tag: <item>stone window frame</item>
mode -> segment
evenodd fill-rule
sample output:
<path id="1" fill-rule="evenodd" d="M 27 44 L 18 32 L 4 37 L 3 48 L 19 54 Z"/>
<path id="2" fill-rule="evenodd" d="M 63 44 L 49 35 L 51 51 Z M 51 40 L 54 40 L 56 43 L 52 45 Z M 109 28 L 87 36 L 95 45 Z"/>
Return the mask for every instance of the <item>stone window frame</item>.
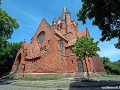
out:
<path id="1" fill-rule="evenodd" d="M 45 31 L 41 31 L 38 36 L 38 42 L 41 43 L 42 43 L 45 37 Z"/>
<path id="2" fill-rule="evenodd" d="M 44 47 L 40 47 L 40 55 L 44 54 L 47 50 L 47 46 L 45 44 Z"/>
<path id="3" fill-rule="evenodd" d="M 65 51 L 64 52 L 64 47 L 63 40 L 60 39 L 58 42 L 59 42 L 59 50 L 60 50 L 62 55 L 64 55 Z"/>

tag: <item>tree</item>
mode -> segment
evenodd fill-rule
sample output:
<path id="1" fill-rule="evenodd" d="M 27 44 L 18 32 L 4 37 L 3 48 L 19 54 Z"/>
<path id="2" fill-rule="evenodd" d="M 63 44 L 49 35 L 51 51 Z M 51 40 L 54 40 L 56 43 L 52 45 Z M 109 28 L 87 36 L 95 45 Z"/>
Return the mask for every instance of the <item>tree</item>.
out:
<path id="1" fill-rule="evenodd" d="M 98 54 L 95 52 L 100 51 L 100 48 L 98 47 L 97 46 L 99 42 L 98 41 L 96 42 L 92 42 L 95 40 L 93 38 L 89 38 L 85 36 L 82 37 L 80 38 L 81 37 L 77 37 L 77 39 L 75 43 L 74 42 L 74 47 L 73 52 L 77 53 L 76 54 L 76 56 L 77 56 L 81 59 L 85 59 L 86 55 L 88 57 L 96 56 Z"/>
<path id="2" fill-rule="evenodd" d="M 102 57 L 100 58 L 102 61 L 107 74 L 111 74 L 111 67 L 112 69 L 111 65 L 110 58 L 106 57 Z"/>
<path id="3" fill-rule="evenodd" d="M 1 0 L 0 1 L 0 7 L 2 3 Z"/>
<path id="4" fill-rule="evenodd" d="M 92 42 L 95 40 L 93 38 L 89 38 L 85 36 L 81 37 L 82 38 L 78 37 L 77 38 L 77 39 L 75 43 L 74 44 L 73 52 L 77 54 L 75 55 L 78 56 L 81 60 L 85 60 L 85 62 L 86 62 L 85 58 L 88 57 L 92 57 L 97 55 L 97 51 L 100 51 L 100 48 L 98 47 L 97 46 L 99 42 L 98 41 L 96 42 Z M 87 73 L 88 73 L 88 69 L 87 68 Z M 87 63 L 86 66 L 87 67 Z M 89 74 L 88 75 L 89 77 Z"/>
<path id="5" fill-rule="evenodd" d="M 118 61 L 112 63 L 115 68 L 114 72 L 113 70 L 114 74 L 119 75 L 120 75 L 120 62 Z"/>
<path id="6" fill-rule="evenodd" d="M 16 29 L 20 26 L 19 25 L 16 20 L 16 19 L 13 18 L 6 13 L 6 11 L 2 10 L 1 6 L 0 9 L 0 47 L 5 45 L 6 44 L 6 40 L 10 39 L 14 29 Z M 0 7 L 1 5 L 1 0 L 0 1 Z"/>
<path id="7" fill-rule="evenodd" d="M 113 74 L 120 75 L 120 62 L 119 61 L 115 62 L 111 62 L 110 59 L 111 58 L 105 57 L 101 57 L 102 63 L 103 61 L 104 67 L 105 69 L 107 74 Z"/>
<path id="8" fill-rule="evenodd" d="M 102 57 L 99 59 L 101 59 L 105 67 L 108 65 L 106 64 L 110 62 L 110 58 L 106 57 Z"/>
<path id="9" fill-rule="evenodd" d="M 7 42 L 6 44 L 6 48 L 2 47 L 0 47 L 0 77 L 9 73 L 11 69 L 16 56 L 16 55 L 22 44 L 22 42 L 15 43 L 11 43 Z"/>
<path id="10" fill-rule="evenodd" d="M 20 47 L 19 43 L 13 43 L 13 44 L 8 42 L 7 40 L 11 38 L 12 32 L 13 34 L 14 29 L 16 29 L 20 26 L 19 25 L 16 20 L 16 19 L 13 18 L 6 13 L 6 11 L 2 10 L 1 5 L 1 3 L 2 5 L 1 0 L 0 1 L 0 76 L 4 75 L 5 73 L 11 70 L 11 67 L 15 58 L 15 56 L 19 47 Z"/>
<path id="11" fill-rule="evenodd" d="M 87 19 L 87 18 L 91 20 L 92 20 L 92 24 L 96 26 L 99 26 L 97 27 L 101 30 L 102 34 L 102 38 L 99 40 L 104 41 L 108 41 L 114 38 L 118 38 L 118 42 L 115 45 L 116 48 L 120 49 L 120 12 L 119 8 L 120 4 L 120 0 L 81 0 L 83 4 L 82 3 L 82 7 L 77 14 L 78 20 L 83 22 L 83 24 L 85 24 Z"/>

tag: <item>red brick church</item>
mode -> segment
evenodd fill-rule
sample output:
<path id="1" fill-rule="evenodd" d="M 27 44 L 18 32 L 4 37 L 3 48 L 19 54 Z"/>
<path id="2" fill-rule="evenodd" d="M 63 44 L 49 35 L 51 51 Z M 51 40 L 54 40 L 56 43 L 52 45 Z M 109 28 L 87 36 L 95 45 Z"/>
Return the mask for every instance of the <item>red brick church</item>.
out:
<path id="1" fill-rule="evenodd" d="M 87 58 L 84 60 L 81 61 L 78 57 L 76 57 L 75 53 L 72 52 L 73 44 L 75 43 L 76 39 L 76 37 L 80 37 L 84 36 L 91 37 L 87 28 L 83 30 L 78 30 L 78 25 L 76 21 L 76 20 L 71 18 L 71 14 L 69 10 L 68 9 L 64 7 L 61 15 L 58 19 L 54 18 L 51 25 L 44 19 L 43 18 L 35 34 L 32 38 L 30 44 L 24 41 L 21 47 L 16 56 L 13 67 L 12 66 L 12 71 L 15 71 L 17 68 L 17 73 L 26 74 L 31 74 L 38 73 L 36 74 L 47 73 L 76 73 L 81 72 L 83 73 L 87 71 L 91 73 L 94 71 L 101 73 L 105 72 L 104 67 L 101 60 L 100 60 L 99 56 L 95 56 L 92 58 Z M 86 59 L 86 63 L 85 62 Z"/>

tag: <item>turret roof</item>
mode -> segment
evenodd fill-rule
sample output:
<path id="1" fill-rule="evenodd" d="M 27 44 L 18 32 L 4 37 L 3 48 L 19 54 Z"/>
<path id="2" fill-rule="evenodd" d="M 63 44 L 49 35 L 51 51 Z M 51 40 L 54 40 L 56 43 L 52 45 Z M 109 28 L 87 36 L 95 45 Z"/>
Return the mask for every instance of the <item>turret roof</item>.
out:
<path id="1" fill-rule="evenodd" d="M 65 18 L 66 14 L 70 14 L 70 10 L 69 12 L 68 8 L 64 7 L 60 18 L 63 20 L 65 20 Z"/>

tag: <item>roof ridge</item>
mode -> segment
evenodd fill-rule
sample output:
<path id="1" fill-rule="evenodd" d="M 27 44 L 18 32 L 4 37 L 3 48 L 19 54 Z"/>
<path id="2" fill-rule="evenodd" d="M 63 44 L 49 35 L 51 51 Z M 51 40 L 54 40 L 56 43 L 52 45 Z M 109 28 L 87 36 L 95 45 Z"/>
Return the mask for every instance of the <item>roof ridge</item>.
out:
<path id="1" fill-rule="evenodd" d="M 59 35 L 61 37 L 67 41 L 68 41 L 56 28 L 55 30 L 55 34 Z"/>

